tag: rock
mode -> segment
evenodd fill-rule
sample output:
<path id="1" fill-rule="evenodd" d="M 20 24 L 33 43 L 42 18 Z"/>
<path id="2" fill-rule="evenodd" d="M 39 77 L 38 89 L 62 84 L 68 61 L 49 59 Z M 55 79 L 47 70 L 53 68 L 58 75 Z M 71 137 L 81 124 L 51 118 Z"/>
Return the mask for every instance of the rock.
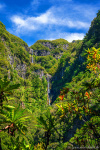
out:
<path id="1" fill-rule="evenodd" d="M 28 46 L 24 46 L 24 48 L 25 48 L 28 53 L 30 48 Z"/>
<path id="2" fill-rule="evenodd" d="M 67 49 L 69 45 L 68 44 L 64 44 L 63 47 L 63 49 Z"/>
<path id="3" fill-rule="evenodd" d="M 43 76 L 45 76 L 44 71 L 40 69 L 36 70 L 32 72 L 37 75 L 42 79 Z"/>
<path id="4" fill-rule="evenodd" d="M 45 56 L 50 55 L 50 51 L 44 50 L 39 51 L 41 50 L 33 50 L 34 55 L 39 56 Z"/>
<path id="5" fill-rule="evenodd" d="M 24 80 L 26 77 L 26 68 L 27 68 L 26 64 L 17 64 L 16 68 L 14 69 L 17 70 L 19 76 L 21 76 Z"/>
<path id="6" fill-rule="evenodd" d="M 29 54 L 33 55 L 32 54 L 32 50 L 34 49 L 29 48 L 28 50 Z"/>
<path id="7" fill-rule="evenodd" d="M 14 57 L 10 55 L 8 55 L 9 59 L 8 57 L 11 67 L 12 65 L 13 70 L 14 69 L 13 65 L 14 63 Z"/>
<path id="8" fill-rule="evenodd" d="M 50 42 L 45 42 L 47 43 L 43 42 L 42 44 L 47 47 L 51 49 L 55 47 L 53 46 L 52 45 Z"/>
<path id="9" fill-rule="evenodd" d="M 3 37 L 0 39 L 4 42 L 5 41 Z"/>

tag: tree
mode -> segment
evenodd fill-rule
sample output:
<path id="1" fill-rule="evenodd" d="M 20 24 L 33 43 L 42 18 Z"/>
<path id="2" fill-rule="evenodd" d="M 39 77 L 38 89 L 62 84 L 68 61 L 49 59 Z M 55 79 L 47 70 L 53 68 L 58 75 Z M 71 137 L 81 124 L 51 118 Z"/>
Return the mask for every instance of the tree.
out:
<path id="1" fill-rule="evenodd" d="M 47 146 L 49 145 L 50 137 L 53 130 L 55 130 L 57 132 L 56 128 L 54 127 L 56 126 L 55 119 L 56 118 L 52 117 L 52 113 L 51 115 L 49 108 L 45 113 L 44 115 L 39 115 L 41 116 L 37 118 L 37 120 L 39 124 L 40 125 L 35 125 L 41 128 L 45 131 L 45 145 L 44 146 L 45 150 L 47 150 Z"/>
<path id="2" fill-rule="evenodd" d="M 8 81 L 7 78 L 7 76 L 4 76 L 4 80 L 3 81 L 0 77 L 0 108 L 1 106 L 0 110 L 2 110 L 3 106 L 4 99 L 5 100 L 7 100 L 7 97 L 6 97 L 9 93 L 9 95 L 13 93 L 10 91 L 16 89 L 21 85 L 19 84 L 11 84 L 12 78 Z M 0 140 L 0 149 L 2 150 L 1 143 L 1 137 Z"/>
<path id="3" fill-rule="evenodd" d="M 19 84 L 12 84 L 12 77 L 9 81 L 7 78 L 7 76 L 4 76 L 4 80 L 3 81 L 0 77 L 0 106 L 3 107 L 3 104 L 4 100 L 7 100 L 7 95 L 11 95 L 12 94 L 12 90 L 17 89 L 19 89 L 17 88 L 21 85 Z"/>
<path id="4" fill-rule="evenodd" d="M 19 131 L 18 132 L 23 134 L 25 135 L 24 131 L 28 130 L 27 129 L 25 124 L 23 123 L 27 120 L 24 120 L 30 118 L 26 116 L 25 117 L 24 111 L 26 110 L 23 110 L 18 107 L 17 109 L 13 108 L 10 108 L 8 111 L 8 107 L 5 109 L 1 109 L 1 115 L 0 113 L 1 120 L 0 118 L 0 123 L 4 125 L 7 124 L 8 124 L 8 125 L 0 130 L 0 132 L 6 130 L 8 130 L 8 134 L 12 135 L 10 136 L 15 136 L 15 131 Z"/>
<path id="5" fill-rule="evenodd" d="M 68 118 L 68 115 L 73 116 L 78 116 L 80 120 L 82 120 L 84 124 L 81 128 L 80 130 L 77 130 L 75 136 L 68 142 L 72 142 L 75 143 L 80 146 L 85 146 L 85 147 L 90 145 L 92 146 L 100 146 L 100 126 L 99 128 L 100 122 L 100 109 L 99 105 L 100 99 L 100 48 L 96 49 L 94 47 L 92 48 L 87 50 L 87 69 L 89 69 L 88 74 L 90 74 L 90 80 L 89 78 L 85 78 L 86 81 L 83 80 L 82 84 L 81 82 L 81 88 L 78 89 L 78 91 L 75 87 L 74 90 L 69 89 L 69 92 L 65 92 L 63 89 L 59 97 L 62 102 L 65 98 L 67 93 L 69 94 L 68 97 L 71 99 L 69 99 L 61 105 L 57 105 L 58 109 L 62 114 L 61 117 L 65 117 Z M 90 144 L 95 144 L 93 145 Z M 89 80 L 86 80 L 87 79 Z M 70 97 L 69 96 L 70 94 Z"/>

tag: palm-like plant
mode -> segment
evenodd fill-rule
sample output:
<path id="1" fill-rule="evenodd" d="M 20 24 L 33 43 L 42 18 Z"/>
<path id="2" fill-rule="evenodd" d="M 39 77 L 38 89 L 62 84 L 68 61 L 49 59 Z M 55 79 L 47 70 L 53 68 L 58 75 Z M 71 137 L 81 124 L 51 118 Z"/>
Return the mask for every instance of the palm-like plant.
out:
<path id="1" fill-rule="evenodd" d="M 45 116 L 41 115 L 41 116 L 37 118 L 38 120 L 39 125 L 36 125 L 39 127 L 43 129 L 44 129 L 45 133 L 45 147 L 44 145 L 45 149 L 46 150 L 47 148 L 47 147 L 49 144 L 50 137 L 53 130 L 54 129 L 55 131 L 55 124 L 56 126 L 55 122 L 55 118 L 51 116 L 53 115 L 50 113 L 50 110 L 47 110 L 45 114 L 43 115 Z"/>
<path id="2" fill-rule="evenodd" d="M 16 89 L 21 85 L 19 84 L 12 84 L 11 80 L 12 82 L 12 78 L 9 80 L 8 81 L 7 76 L 5 76 L 3 81 L 0 77 L 0 104 L 1 108 L 3 105 L 3 101 L 8 99 L 7 98 L 7 97 L 5 96 L 10 95 L 12 94 L 12 90 Z"/>
<path id="3" fill-rule="evenodd" d="M 0 105 L 1 109 L 0 107 L 1 110 L 3 108 L 3 104 L 4 100 L 7 100 L 7 97 L 6 97 L 9 93 L 9 95 L 13 93 L 11 91 L 18 88 L 20 85 L 21 84 L 11 84 L 12 78 L 8 81 L 7 76 L 4 76 L 4 80 L 3 81 L 0 77 Z M 0 149 L 2 150 L 1 143 L 1 137 L 0 140 Z"/>
<path id="4" fill-rule="evenodd" d="M 11 138 L 12 144 L 12 149 L 10 150 L 33 150 L 34 149 L 34 145 L 29 144 L 28 140 L 26 143 L 26 141 L 23 137 L 22 139 L 18 136 L 15 140 L 12 136 Z"/>
<path id="5" fill-rule="evenodd" d="M 25 125 L 24 124 L 25 121 L 27 120 L 24 120 L 30 117 L 24 115 L 24 111 L 26 110 L 19 110 L 20 108 L 18 107 L 17 109 L 13 108 L 9 108 L 9 109 L 8 111 L 8 107 L 5 109 L 1 109 L 0 119 L 0 123 L 4 125 L 5 124 L 9 124 L 5 126 L 7 127 L 2 128 L 0 131 L 0 132 L 6 130 L 8 130 L 8 134 L 11 134 L 9 135 L 14 136 L 15 134 L 16 129 L 19 133 L 26 134 L 23 132 L 27 130 L 27 129 Z"/>

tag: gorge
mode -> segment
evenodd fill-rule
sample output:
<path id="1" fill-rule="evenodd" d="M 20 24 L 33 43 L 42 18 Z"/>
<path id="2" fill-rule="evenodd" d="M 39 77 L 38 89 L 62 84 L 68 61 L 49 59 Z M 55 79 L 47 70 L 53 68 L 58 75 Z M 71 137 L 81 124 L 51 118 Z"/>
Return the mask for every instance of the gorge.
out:
<path id="1" fill-rule="evenodd" d="M 92 22 L 88 32 L 83 40 L 74 40 L 73 42 L 69 42 L 65 39 L 47 40 L 39 40 L 30 47 L 23 40 L 16 36 L 9 33 L 6 29 L 4 24 L 0 21 L 0 149 L 5 150 L 58 150 L 75 149 L 75 147 L 79 147 L 87 148 L 91 147 L 97 149 L 100 147 L 100 105 L 100 11 L 98 11 L 97 16 Z"/>

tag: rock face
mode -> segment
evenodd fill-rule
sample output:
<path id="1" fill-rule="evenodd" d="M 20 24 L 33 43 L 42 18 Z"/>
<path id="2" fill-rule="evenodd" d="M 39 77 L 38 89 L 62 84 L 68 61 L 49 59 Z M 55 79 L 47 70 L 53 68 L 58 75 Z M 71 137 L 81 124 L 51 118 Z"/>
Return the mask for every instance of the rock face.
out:
<path id="1" fill-rule="evenodd" d="M 28 50 L 29 54 L 33 55 L 32 54 L 33 49 L 29 48 Z"/>
<path id="2" fill-rule="evenodd" d="M 27 68 L 26 64 L 18 64 L 16 67 L 16 69 L 18 73 L 18 75 L 22 77 L 24 80 L 26 77 L 26 68 Z"/>
<path id="3" fill-rule="evenodd" d="M 45 76 L 44 71 L 40 69 L 39 71 L 39 69 L 33 72 L 36 74 L 42 79 L 43 76 Z"/>
<path id="4" fill-rule="evenodd" d="M 49 42 L 43 42 L 42 44 L 50 49 L 53 49 L 58 48 L 62 45 L 60 44 L 55 46 L 51 43 Z M 62 44 L 63 49 L 67 49 L 69 45 L 67 44 L 63 44 L 63 46 Z"/>
<path id="5" fill-rule="evenodd" d="M 0 39 L 4 42 L 5 41 L 3 37 Z"/>
<path id="6" fill-rule="evenodd" d="M 67 44 L 60 45 L 62 44 L 60 44 L 55 46 L 51 43 L 47 42 L 44 43 L 44 41 L 42 44 L 50 49 L 53 49 L 61 47 L 65 50 L 67 50 L 67 49 L 69 45 Z"/>
<path id="7" fill-rule="evenodd" d="M 14 70 L 15 69 L 18 73 L 18 75 L 22 77 L 24 80 L 26 77 L 26 75 L 27 65 L 23 63 L 20 63 L 17 58 L 18 57 L 15 57 L 11 55 L 9 55 L 9 60 L 10 64 Z M 16 66 L 15 64 L 16 62 Z"/>
<path id="8" fill-rule="evenodd" d="M 38 50 L 33 50 L 34 55 L 39 56 L 45 56 L 50 55 L 50 52 L 45 50 L 40 51 Z"/>
<path id="9" fill-rule="evenodd" d="M 64 44 L 63 47 L 63 49 L 67 50 L 67 49 L 69 45 L 68 44 Z"/>
<path id="10" fill-rule="evenodd" d="M 30 53 L 30 48 L 28 46 L 24 46 L 24 47 L 28 53 L 29 51 Z"/>
<path id="11" fill-rule="evenodd" d="M 27 66 L 27 64 L 23 62 L 21 62 L 19 58 L 13 55 L 9 54 L 8 56 L 8 60 L 12 68 L 17 71 L 18 75 L 24 79 L 26 79 L 27 75 L 27 68 L 30 66 Z M 45 76 L 44 71 L 43 69 L 37 69 L 39 68 L 35 69 L 34 69 L 33 73 L 40 77 L 42 79 L 43 76 Z M 28 53 L 32 55 L 33 53 L 33 49 L 30 48 L 26 46 L 23 48 L 25 48 L 27 52 L 30 52 Z M 40 53 L 40 57 L 41 56 L 49 55 L 51 53 L 49 52 L 48 54 L 48 51 L 43 51 Z M 36 54 L 40 51 L 34 51 L 37 56 L 39 54 Z M 30 63 L 32 63 L 32 57 L 30 60 Z"/>
<path id="12" fill-rule="evenodd" d="M 31 55 L 31 49 L 33 49 L 33 54 L 36 56 L 43 56 L 52 55 L 56 58 L 58 59 L 60 57 L 56 55 L 58 55 L 62 53 L 63 53 L 63 51 L 67 50 L 69 45 L 67 41 L 65 40 L 64 42 L 66 41 L 66 43 L 61 43 L 59 41 L 58 44 L 56 40 L 52 42 L 53 41 L 46 40 L 48 41 L 42 40 L 41 42 L 41 40 L 37 42 L 30 47 L 29 52 Z"/>
<path id="13" fill-rule="evenodd" d="M 49 42 L 43 42 L 42 44 L 50 49 L 54 48 L 54 46 Z"/>
<path id="14" fill-rule="evenodd" d="M 10 64 L 12 67 L 13 68 L 14 61 L 14 57 L 10 55 L 8 55 Z"/>

